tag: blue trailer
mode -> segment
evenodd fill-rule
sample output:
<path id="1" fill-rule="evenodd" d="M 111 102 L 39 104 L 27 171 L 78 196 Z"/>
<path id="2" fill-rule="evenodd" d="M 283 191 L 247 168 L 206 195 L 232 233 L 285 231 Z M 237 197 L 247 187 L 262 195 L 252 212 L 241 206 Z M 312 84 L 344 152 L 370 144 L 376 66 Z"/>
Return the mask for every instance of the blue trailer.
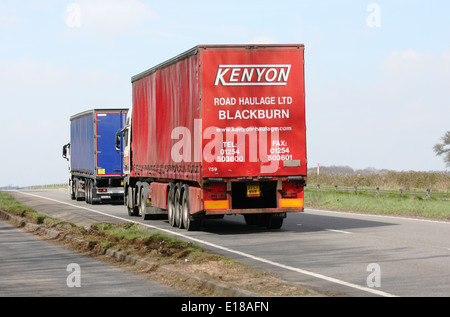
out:
<path id="1" fill-rule="evenodd" d="M 75 200 L 84 200 L 89 204 L 99 203 L 105 200 L 123 200 L 123 160 L 122 151 L 115 148 L 115 141 L 116 133 L 124 127 L 128 109 L 93 109 L 75 115 L 70 118 L 70 143 L 63 146 L 63 157 L 69 161 L 69 185 L 71 198 Z"/>

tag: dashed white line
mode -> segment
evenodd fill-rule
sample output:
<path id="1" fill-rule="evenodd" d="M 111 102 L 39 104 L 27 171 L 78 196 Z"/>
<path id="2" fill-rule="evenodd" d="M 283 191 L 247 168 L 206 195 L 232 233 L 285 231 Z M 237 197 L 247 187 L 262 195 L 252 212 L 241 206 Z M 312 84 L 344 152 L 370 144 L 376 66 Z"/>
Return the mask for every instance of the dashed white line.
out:
<path id="1" fill-rule="evenodd" d="M 323 230 L 328 231 L 347 234 L 352 234 L 352 232 L 345 231 L 341 230 L 333 229 L 328 229 L 326 228 Z M 297 223 L 297 226 L 301 226 L 303 225 L 299 223 L 298 225 Z"/>
<path id="2" fill-rule="evenodd" d="M 387 297 L 397 297 L 395 295 L 379 290 L 347 282 L 317 273 L 286 265 L 255 256 L 239 251 L 231 249 L 203 240 L 188 236 L 179 232 L 169 230 L 151 225 L 112 215 L 89 208 L 80 206 L 50 198 L 45 197 L 25 192 L 19 192 L 24 194 L 48 200 L 86 210 L 121 220 L 134 223 L 181 237 L 218 249 L 248 258 L 253 260 L 271 265 L 288 270 L 310 276 L 330 282 L 356 289 L 377 295 Z"/>
<path id="3" fill-rule="evenodd" d="M 348 234 L 352 234 L 352 232 L 345 231 L 341 230 L 333 229 L 326 229 L 324 230 L 334 232 Z"/>

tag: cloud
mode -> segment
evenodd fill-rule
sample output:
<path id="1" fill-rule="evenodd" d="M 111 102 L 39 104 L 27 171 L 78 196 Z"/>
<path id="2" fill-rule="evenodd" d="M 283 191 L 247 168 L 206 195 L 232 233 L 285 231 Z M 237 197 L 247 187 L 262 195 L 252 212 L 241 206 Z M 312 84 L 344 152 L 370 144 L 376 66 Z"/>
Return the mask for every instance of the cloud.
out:
<path id="1" fill-rule="evenodd" d="M 110 107 L 118 97 L 108 94 L 108 90 L 127 92 L 129 79 L 121 76 L 116 72 L 95 67 L 86 69 L 65 64 L 61 65 L 57 63 L 39 60 L 25 57 L 14 61 L 0 60 L 0 104 L 11 105 L 21 104 L 29 105 L 30 109 L 43 108 L 63 108 L 76 105 L 86 101 L 95 103 L 95 106 L 105 106 Z M 64 99 L 64 105 L 60 104 L 60 98 Z M 14 112 L 18 109 L 14 107 L 10 109 Z"/>
<path id="2" fill-rule="evenodd" d="M 421 89 L 427 88 L 431 85 L 437 89 L 441 89 L 445 87 L 446 92 L 450 83 L 450 50 L 444 52 L 440 55 L 429 53 L 421 53 L 409 48 L 409 50 L 393 52 L 389 55 L 383 63 L 380 68 L 381 73 L 388 78 L 391 84 L 395 84 L 396 89 L 400 88 L 404 89 L 413 87 L 419 85 L 426 85 Z"/>
<path id="3" fill-rule="evenodd" d="M 450 115 L 450 108 L 447 103 L 450 98 L 450 51 L 445 51 L 441 54 L 423 53 L 411 50 L 392 52 L 379 67 L 380 78 L 377 85 L 384 96 L 386 102 L 397 107 L 402 113 L 402 118 L 406 121 L 411 121 L 411 129 L 419 127 L 432 127 L 439 123 L 444 124 L 448 119 Z"/>
<path id="4" fill-rule="evenodd" d="M 264 35 L 260 35 L 258 36 L 257 36 L 250 41 L 249 44 L 277 44 L 277 43 L 276 39 L 270 36 Z"/>
<path id="5" fill-rule="evenodd" d="M 309 145 L 308 150 L 312 162 L 318 161 L 329 164 L 348 164 L 361 167 L 372 166 L 401 170 L 439 170 L 444 168 L 441 159 L 435 157 L 432 147 L 449 128 L 450 108 L 448 101 L 450 97 L 450 51 L 432 53 L 409 49 L 388 53 L 376 68 L 366 70 L 357 82 L 339 81 L 328 83 L 310 82 L 307 87 L 307 112 Z"/>
<path id="6" fill-rule="evenodd" d="M 15 11 L 11 5 L 11 3 L 7 2 L 9 3 L 0 3 L 0 26 L 10 26 L 18 24 L 20 20 L 14 11 Z"/>
<path id="7" fill-rule="evenodd" d="M 26 87 L 34 89 L 39 88 L 51 87 L 56 84 L 61 84 L 67 81 L 69 77 L 65 68 L 59 67 L 53 64 L 44 62 L 40 62 L 27 58 L 23 58 L 12 62 L 0 60 L 0 82 L 3 87 L 11 87 L 8 89 L 18 89 L 20 90 Z"/>
<path id="8" fill-rule="evenodd" d="M 68 5 L 64 18 L 68 27 L 78 32 L 83 32 L 91 36 L 105 36 L 109 37 L 122 34 L 134 29 L 146 21 L 157 17 L 156 13 L 148 4 L 135 0 L 78 0 Z"/>
<path id="9" fill-rule="evenodd" d="M 9 184 L 26 185 L 64 182 L 67 177 L 67 162 L 61 158 L 61 148 L 69 139 L 69 119 L 71 115 L 93 108 L 117 108 L 128 107 L 129 101 L 129 78 L 124 78 L 112 71 L 97 68 L 83 69 L 78 67 L 43 61 L 33 58 L 20 58 L 14 61 L 0 60 L 0 103 L 2 107 L 3 128 L 5 137 L 0 138 L 0 148 L 5 149 L 13 155 L 5 155 L 1 158 L 0 173 L 0 187 Z M 31 158 L 33 165 L 27 164 Z"/>

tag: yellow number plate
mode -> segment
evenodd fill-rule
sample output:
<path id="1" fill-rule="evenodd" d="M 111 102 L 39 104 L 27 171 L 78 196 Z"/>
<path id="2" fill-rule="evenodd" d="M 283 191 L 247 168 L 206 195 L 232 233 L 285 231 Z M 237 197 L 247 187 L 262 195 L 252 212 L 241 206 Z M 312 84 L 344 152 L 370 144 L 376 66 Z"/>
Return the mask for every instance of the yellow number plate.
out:
<path id="1" fill-rule="evenodd" d="M 260 188 L 259 184 L 253 185 L 247 185 L 247 197 L 259 197 L 260 195 Z"/>

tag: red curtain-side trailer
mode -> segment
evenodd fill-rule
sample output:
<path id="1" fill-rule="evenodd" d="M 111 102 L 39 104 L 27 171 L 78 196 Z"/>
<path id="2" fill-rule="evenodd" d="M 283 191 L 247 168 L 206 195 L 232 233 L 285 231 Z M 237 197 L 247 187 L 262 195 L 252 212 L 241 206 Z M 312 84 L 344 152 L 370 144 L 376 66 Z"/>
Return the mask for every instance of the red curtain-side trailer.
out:
<path id="1" fill-rule="evenodd" d="M 190 230 L 200 228 L 203 218 L 234 214 L 243 214 L 248 225 L 257 225 L 280 229 L 287 212 L 300 212 L 304 210 L 304 189 L 307 174 L 304 71 L 304 45 L 293 45 L 200 45 L 142 73 L 132 77 L 132 107 L 128 113 L 127 126 L 122 130 L 124 142 L 125 202 L 130 213 L 147 217 L 159 214 L 167 214 L 171 225 Z"/>

